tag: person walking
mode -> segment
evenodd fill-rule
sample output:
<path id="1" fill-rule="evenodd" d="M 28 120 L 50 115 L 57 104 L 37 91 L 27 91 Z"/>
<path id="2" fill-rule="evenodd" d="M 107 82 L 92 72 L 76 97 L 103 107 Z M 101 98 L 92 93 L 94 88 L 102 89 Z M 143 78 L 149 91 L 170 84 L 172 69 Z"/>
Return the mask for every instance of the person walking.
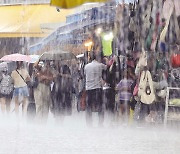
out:
<path id="1" fill-rule="evenodd" d="M 115 95 L 116 79 L 116 63 L 115 58 L 114 58 L 109 61 L 108 59 L 104 58 L 104 63 L 109 63 L 108 67 L 106 71 L 103 71 L 103 79 L 104 83 L 103 88 L 103 93 L 104 97 L 103 99 L 106 105 L 106 109 L 110 114 L 114 115 L 115 107 Z"/>
<path id="2" fill-rule="evenodd" d="M 0 95 L 1 109 L 2 113 L 5 113 L 6 110 L 7 114 L 10 112 L 10 104 L 12 99 L 13 93 L 13 80 L 12 78 L 8 73 L 7 67 L 6 69 L 5 67 L 1 73 L 2 74 L 2 78 L 0 82 Z"/>
<path id="3" fill-rule="evenodd" d="M 73 80 L 71 74 L 71 72 L 69 66 L 65 65 L 62 66 L 58 66 L 59 68 L 61 67 L 61 70 L 58 75 L 56 75 L 55 83 L 53 87 L 53 106 L 53 111 L 55 118 L 56 122 L 59 123 L 63 123 L 65 115 L 71 115 L 72 113 L 72 98 L 73 84 Z"/>
<path id="4" fill-rule="evenodd" d="M 122 117 L 123 122 L 125 120 L 129 121 L 128 120 L 130 111 L 130 100 L 132 96 L 131 87 L 133 83 L 133 81 L 130 76 L 130 73 L 128 71 L 124 71 L 123 74 L 123 79 L 118 83 L 117 88 L 117 89 L 119 93 L 119 100 L 120 110 L 120 114 Z"/>
<path id="5" fill-rule="evenodd" d="M 34 89 L 34 95 L 36 107 L 36 118 L 37 122 L 44 123 L 46 122 L 48 117 L 50 105 L 52 104 L 51 93 L 50 86 L 52 82 L 54 77 L 50 67 L 50 63 L 49 62 L 45 62 L 45 65 L 43 67 L 39 66 L 36 66 L 38 71 L 37 70 L 36 76 L 38 80 L 38 84 L 37 88 Z"/>
<path id="6" fill-rule="evenodd" d="M 92 113 L 94 110 L 94 106 L 95 108 L 95 109 L 98 113 L 99 117 L 99 126 L 102 126 L 104 121 L 104 112 L 102 106 L 103 103 L 102 98 L 102 71 L 107 69 L 107 66 L 97 61 L 97 55 L 94 53 L 96 52 L 92 52 L 90 56 L 92 62 L 86 65 L 84 69 L 85 76 L 86 82 L 85 80 L 86 87 L 87 99 L 86 116 L 86 122 L 88 126 L 92 126 Z"/>
<path id="7" fill-rule="evenodd" d="M 30 81 L 30 77 L 29 74 L 22 61 L 18 62 L 16 62 L 17 66 L 17 69 L 13 71 L 12 70 L 11 76 L 13 80 L 14 84 L 14 91 L 13 96 L 15 100 L 15 111 L 17 116 L 19 113 L 20 97 L 21 95 L 22 99 L 22 111 L 23 115 L 26 115 L 27 110 L 28 102 L 29 91 L 27 86 L 26 81 Z"/>

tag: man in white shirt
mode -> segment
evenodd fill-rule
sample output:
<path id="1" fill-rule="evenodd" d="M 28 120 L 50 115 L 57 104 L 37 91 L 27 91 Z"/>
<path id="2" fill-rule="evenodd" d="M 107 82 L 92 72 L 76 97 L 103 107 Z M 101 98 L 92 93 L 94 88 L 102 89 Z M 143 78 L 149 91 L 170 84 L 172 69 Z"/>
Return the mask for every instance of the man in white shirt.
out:
<path id="1" fill-rule="evenodd" d="M 27 110 L 28 100 L 29 92 L 26 82 L 27 81 L 29 80 L 30 82 L 30 77 L 28 72 L 23 66 L 23 62 L 17 62 L 17 69 L 12 72 L 11 75 L 12 78 L 14 83 L 14 91 L 13 96 L 15 99 L 15 111 L 17 115 L 19 112 L 19 96 L 22 96 L 23 97 L 22 106 L 23 114 L 26 114 Z"/>
<path id="2" fill-rule="evenodd" d="M 102 108 L 103 101 L 102 100 L 102 71 L 107 69 L 107 66 L 103 64 L 98 62 L 96 59 L 97 57 L 95 53 L 93 51 L 91 54 L 91 58 L 92 62 L 86 65 L 84 69 L 84 71 L 86 78 L 86 85 L 87 101 L 86 118 L 87 125 L 92 125 L 92 111 L 94 111 L 98 112 L 99 118 L 99 125 L 102 125 L 104 120 L 104 112 Z M 94 108 L 95 106 L 95 110 Z"/>

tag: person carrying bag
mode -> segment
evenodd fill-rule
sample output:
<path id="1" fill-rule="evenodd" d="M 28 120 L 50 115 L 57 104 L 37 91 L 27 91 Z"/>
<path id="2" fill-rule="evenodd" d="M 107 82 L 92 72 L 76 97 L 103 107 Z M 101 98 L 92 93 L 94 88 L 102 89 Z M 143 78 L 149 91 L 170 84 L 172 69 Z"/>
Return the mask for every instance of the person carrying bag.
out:
<path id="1" fill-rule="evenodd" d="M 12 99 L 14 87 L 12 78 L 11 77 L 8 73 L 8 71 L 6 67 L 1 73 L 2 73 L 2 78 L 0 82 L 0 98 L 1 112 L 4 113 L 6 111 L 8 114 L 10 111 L 10 104 Z"/>
<path id="2" fill-rule="evenodd" d="M 13 80 L 14 84 L 14 90 L 13 95 L 15 102 L 15 111 L 17 116 L 19 113 L 19 107 L 20 103 L 19 100 L 20 100 L 19 98 L 21 95 L 22 99 L 22 110 L 23 110 L 22 114 L 25 115 L 26 115 L 27 111 L 28 100 L 29 94 L 29 90 L 26 83 L 19 74 L 21 74 L 26 81 L 30 80 L 30 76 L 28 72 L 24 66 L 24 64 L 25 63 L 17 61 L 19 62 L 16 62 L 17 68 L 16 70 L 12 71 L 11 76 Z"/>
<path id="3" fill-rule="evenodd" d="M 151 73 L 147 70 L 146 70 L 142 72 L 140 79 L 139 87 L 138 91 L 138 95 L 140 99 L 141 102 L 145 104 L 152 104 L 154 102 L 155 98 L 155 96 L 153 84 Z"/>
<path id="4" fill-rule="evenodd" d="M 27 85 L 29 88 L 36 88 L 38 85 L 38 81 L 37 77 L 33 77 L 33 78 L 32 82 L 31 80 L 25 80 L 22 75 L 17 71 L 19 70 L 16 70 L 16 71 Z"/>

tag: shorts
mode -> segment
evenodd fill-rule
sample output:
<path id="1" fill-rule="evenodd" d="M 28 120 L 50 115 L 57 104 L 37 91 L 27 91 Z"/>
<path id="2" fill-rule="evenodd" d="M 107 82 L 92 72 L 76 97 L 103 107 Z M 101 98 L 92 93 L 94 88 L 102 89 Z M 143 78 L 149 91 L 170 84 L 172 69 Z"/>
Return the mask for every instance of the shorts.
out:
<path id="1" fill-rule="evenodd" d="M 0 98 L 3 98 L 12 99 L 13 95 L 13 90 L 9 95 L 1 94 L 0 93 Z"/>
<path id="2" fill-rule="evenodd" d="M 86 93 L 87 91 L 87 99 L 86 97 L 87 101 L 87 109 L 89 109 L 93 111 L 94 112 L 101 112 L 102 110 L 102 106 L 103 102 L 102 97 L 102 89 L 98 88 L 100 89 L 87 90 Z M 96 107 L 95 108 L 95 109 L 92 108 Z"/>
<path id="3" fill-rule="evenodd" d="M 125 104 L 130 105 L 130 101 L 128 100 L 120 100 L 120 104 Z"/>
<path id="4" fill-rule="evenodd" d="M 103 102 L 106 106 L 106 109 L 110 111 L 114 111 L 115 105 L 115 90 L 111 88 L 104 90 L 103 91 Z"/>
<path id="5" fill-rule="evenodd" d="M 14 91 L 13 96 L 19 96 L 28 97 L 29 95 L 29 91 L 27 86 L 23 87 L 15 88 Z"/>

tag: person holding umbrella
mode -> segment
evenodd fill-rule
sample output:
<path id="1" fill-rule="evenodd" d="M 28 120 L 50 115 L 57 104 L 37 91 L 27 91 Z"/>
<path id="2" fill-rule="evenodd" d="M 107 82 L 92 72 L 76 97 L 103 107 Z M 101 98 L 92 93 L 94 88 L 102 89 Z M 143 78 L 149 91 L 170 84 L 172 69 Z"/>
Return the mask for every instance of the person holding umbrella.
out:
<path id="1" fill-rule="evenodd" d="M 52 101 L 51 96 L 50 86 L 54 78 L 54 76 L 50 66 L 50 62 L 48 61 L 44 61 L 42 66 L 40 63 L 34 66 L 37 70 L 36 75 L 35 73 L 36 78 L 37 76 L 38 82 L 37 88 L 34 89 L 34 95 L 36 107 L 36 119 L 38 123 L 42 123 L 42 124 L 46 123 L 48 117 L 50 106 L 52 105 Z"/>
<path id="2" fill-rule="evenodd" d="M 30 81 L 30 76 L 27 70 L 24 66 L 22 61 L 18 61 L 16 62 L 17 66 L 17 69 L 13 71 L 12 70 L 11 76 L 14 82 L 14 91 L 13 96 L 15 100 L 15 111 L 17 116 L 19 114 L 20 96 L 22 96 L 22 111 L 23 115 L 26 115 L 27 110 L 28 100 L 29 93 L 26 81 Z"/>

